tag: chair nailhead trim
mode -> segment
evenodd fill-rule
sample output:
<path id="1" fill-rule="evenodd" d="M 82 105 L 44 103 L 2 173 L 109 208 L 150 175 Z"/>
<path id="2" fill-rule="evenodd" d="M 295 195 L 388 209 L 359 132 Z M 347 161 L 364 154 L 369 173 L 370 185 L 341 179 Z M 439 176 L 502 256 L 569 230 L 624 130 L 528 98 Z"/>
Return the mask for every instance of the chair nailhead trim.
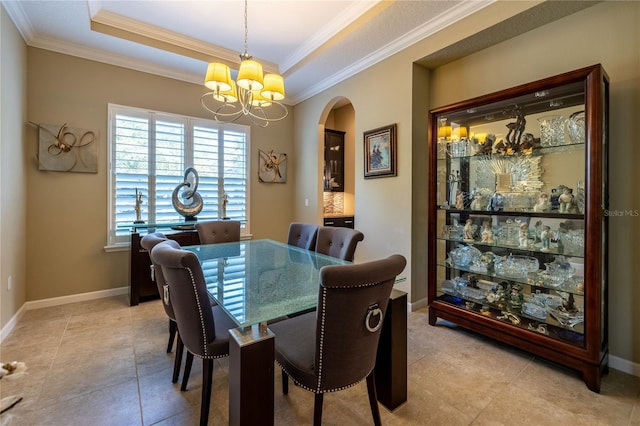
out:
<path id="1" fill-rule="evenodd" d="M 201 358 L 212 358 L 207 352 L 208 347 L 207 344 L 208 339 L 207 336 L 207 331 L 204 322 L 202 310 L 201 302 L 198 296 L 197 288 L 192 270 L 188 267 L 185 267 L 189 274 L 191 281 L 197 306 L 200 319 L 200 323 L 202 330 L 203 340 L 204 356 Z"/>
<path id="2" fill-rule="evenodd" d="M 339 388 L 330 390 L 322 390 L 322 383 L 323 361 L 322 357 L 323 355 L 323 349 L 325 329 L 326 306 L 327 288 L 322 286 L 322 312 L 320 332 L 320 339 L 319 348 L 320 358 L 318 361 L 318 378 L 316 388 L 317 389 L 312 392 L 317 393 L 332 392 L 348 388 L 360 382 L 361 380 L 353 384 Z M 368 283 L 364 283 L 353 286 L 336 286 L 331 288 L 355 288 L 366 287 L 379 284 L 382 282 L 370 282 Z"/>
<path id="3" fill-rule="evenodd" d="M 336 388 L 320 390 L 318 389 L 313 389 L 306 386 L 297 381 L 287 370 L 280 362 L 276 361 L 276 362 L 281 368 L 291 379 L 296 385 L 308 391 L 315 393 L 329 393 L 343 390 L 354 386 L 362 382 L 363 379 L 357 381 L 351 384 Z M 367 375 L 371 374 L 371 370 Z"/>

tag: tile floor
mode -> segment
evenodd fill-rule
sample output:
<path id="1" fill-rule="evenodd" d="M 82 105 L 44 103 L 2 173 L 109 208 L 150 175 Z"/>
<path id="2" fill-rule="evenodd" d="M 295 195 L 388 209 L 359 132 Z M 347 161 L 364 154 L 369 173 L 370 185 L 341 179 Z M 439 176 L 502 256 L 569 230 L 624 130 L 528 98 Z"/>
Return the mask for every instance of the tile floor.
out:
<path id="1" fill-rule="evenodd" d="M 34 425 L 192 425 L 198 422 L 201 380 L 201 363 L 196 359 L 187 392 L 182 392 L 171 381 L 173 354 L 165 354 L 168 321 L 158 300 L 129 308 L 126 295 L 36 310 L 27 311 L 0 347 L 0 358 L 3 362 L 18 360 L 28 363 L 29 375 L 14 381 L 0 380 L 0 396 L 22 395 L 24 400 L 0 416 L 0 425 Z M 601 395 L 590 392 L 577 374 L 512 348 L 506 347 L 445 323 L 432 327 L 427 324 L 426 310 L 409 314 L 409 401 L 391 413 L 381 406 L 382 423 L 389 425 L 640 425 L 640 378 L 611 369 L 603 379 Z M 324 425 L 368 425 L 372 423 L 366 393 L 366 384 L 361 384 L 345 391 L 325 396 Z M 276 368 L 275 425 L 303 425 L 312 423 L 313 394 L 291 385 L 288 397 L 281 394 L 279 372 Z M 215 364 L 213 392 L 209 425 L 228 424 L 228 363 L 225 359 Z"/>

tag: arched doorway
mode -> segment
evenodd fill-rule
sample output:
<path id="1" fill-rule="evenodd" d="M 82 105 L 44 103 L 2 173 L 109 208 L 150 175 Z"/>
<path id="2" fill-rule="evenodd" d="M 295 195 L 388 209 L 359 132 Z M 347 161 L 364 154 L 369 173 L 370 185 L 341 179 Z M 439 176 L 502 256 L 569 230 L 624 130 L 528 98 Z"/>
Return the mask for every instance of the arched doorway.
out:
<path id="1" fill-rule="evenodd" d="M 333 186 L 327 182 L 331 179 L 331 169 L 336 164 L 325 155 L 324 170 L 322 186 L 324 190 L 322 207 L 324 217 L 338 218 L 343 217 L 353 217 L 355 212 L 355 112 L 350 100 L 342 96 L 331 100 L 327 105 L 324 110 L 319 124 L 326 130 L 335 131 L 331 135 L 343 135 L 344 145 L 340 159 L 342 163 L 341 173 L 343 182 L 333 182 Z M 324 137 L 319 140 L 322 152 L 326 152 L 325 141 Z M 334 146 L 333 155 L 339 151 Z"/>

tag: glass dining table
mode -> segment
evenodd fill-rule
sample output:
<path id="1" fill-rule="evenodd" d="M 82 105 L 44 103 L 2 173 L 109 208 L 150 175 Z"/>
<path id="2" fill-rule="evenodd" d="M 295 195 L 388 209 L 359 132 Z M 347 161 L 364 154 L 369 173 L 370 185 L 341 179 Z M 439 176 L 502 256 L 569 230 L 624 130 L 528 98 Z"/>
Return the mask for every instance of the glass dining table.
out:
<path id="1" fill-rule="evenodd" d="M 328 256 L 271 240 L 248 240 L 237 242 L 183 247 L 196 254 L 202 266 L 209 292 L 236 323 L 240 327 L 246 327 L 266 322 L 315 307 L 317 303 L 319 276 L 318 272 L 321 267 L 329 265 L 344 265 L 350 262 Z"/>
<path id="2" fill-rule="evenodd" d="M 318 296 L 320 268 L 331 265 L 343 265 L 351 263 L 346 261 L 272 240 L 262 239 L 236 242 L 189 246 L 182 248 L 196 254 L 201 264 L 208 290 L 220 306 L 234 321 L 238 327 L 229 331 L 229 424 L 273 424 L 274 402 L 274 338 L 278 338 L 268 329 L 268 323 L 315 308 Z M 406 400 L 406 294 L 395 289 L 391 296 L 382 332 L 376 370 L 379 401 L 392 410 Z"/>

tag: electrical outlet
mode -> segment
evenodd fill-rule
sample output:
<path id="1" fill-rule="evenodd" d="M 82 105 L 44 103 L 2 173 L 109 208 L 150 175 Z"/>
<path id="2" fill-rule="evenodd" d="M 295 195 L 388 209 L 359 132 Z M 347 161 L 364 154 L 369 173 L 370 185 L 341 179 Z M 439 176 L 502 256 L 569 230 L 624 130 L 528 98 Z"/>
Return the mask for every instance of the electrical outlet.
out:
<path id="1" fill-rule="evenodd" d="M 309 205 L 309 199 L 307 198 L 305 198 L 304 203 L 305 207 L 308 207 Z"/>
<path id="2" fill-rule="evenodd" d="M 7 291 L 11 291 L 12 289 L 12 276 L 9 276 L 8 278 Z"/>

